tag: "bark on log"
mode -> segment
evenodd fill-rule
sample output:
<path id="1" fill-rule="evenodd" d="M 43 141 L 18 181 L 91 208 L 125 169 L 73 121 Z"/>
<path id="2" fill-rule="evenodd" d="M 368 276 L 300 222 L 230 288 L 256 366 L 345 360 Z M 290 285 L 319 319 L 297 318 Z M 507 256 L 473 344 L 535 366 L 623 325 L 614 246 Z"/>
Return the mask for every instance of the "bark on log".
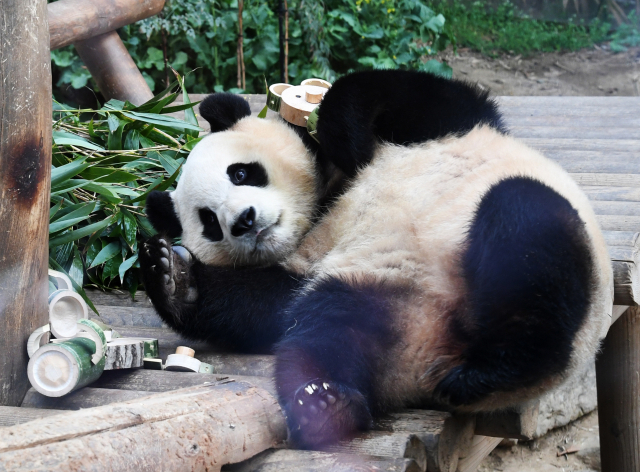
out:
<path id="1" fill-rule="evenodd" d="M 63 417 L 54 416 L 7 428 L 0 429 L 0 469 L 20 471 L 45 470 L 142 471 L 219 470 L 222 465 L 242 461 L 266 449 L 277 446 L 286 438 L 285 420 L 276 400 L 268 392 L 244 383 L 231 383 L 221 386 L 201 386 L 163 393 L 132 401 L 67 413 Z"/>
<path id="2" fill-rule="evenodd" d="M 603 472 L 640 471 L 640 380 L 637 375 L 640 370 L 640 307 L 631 307 L 612 325 L 604 342 L 602 351 L 596 361 L 596 370 L 601 459 Z"/>
<path id="3" fill-rule="evenodd" d="M 420 467 L 411 459 L 389 459 L 367 456 L 359 456 L 347 454 L 337 454 L 315 451 L 283 450 L 269 450 L 241 463 L 223 467 L 224 472 L 297 472 L 301 471 L 312 472 L 420 472 Z"/>
<path id="4" fill-rule="evenodd" d="M 60 48 L 81 40 L 85 40 L 95 36 L 113 31 L 119 28 L 160 13 L 164 5 L 165 0 L 94 0 L 89 2 L 85 0 L 59 0 L 48 5 L 48 14 L 50 33 L 50 49 L 52 50 Z"/>
<path id="5" fill-rule="evenodd" d="M 51 78 L 47 20 L 45 0 L 23 0 L 2 3 L 2 24 L 0 28 L 0 114 L 0 215 L 0 323 L 0 405 L 19 405 L 28 387 L 26 341 L 33 330 L 47 323 L 48 267 L 48 219 L 51 161 Z"/>
<path id="6" fill-rule="evenodd" d="M 101 92 L 106 99 L 116 98 L 123 101 L 127 100 L 135 105 L 139 105 L 153 98 L 153 94 L 117 33 L 113 31 L 92 38 L 74 43 L 76 50 L 93 77 L 96 81 Z"/>

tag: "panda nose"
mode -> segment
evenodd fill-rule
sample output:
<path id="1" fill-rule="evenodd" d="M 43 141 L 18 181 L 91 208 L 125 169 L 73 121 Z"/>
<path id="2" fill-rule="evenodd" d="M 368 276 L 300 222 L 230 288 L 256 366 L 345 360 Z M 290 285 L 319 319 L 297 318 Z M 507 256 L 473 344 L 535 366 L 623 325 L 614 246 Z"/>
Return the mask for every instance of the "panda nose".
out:
<path id="1" fill-rule="evenodd" d="M 242 214 L 238 218 L 231 230 L 232 236 L 237 237 L 244 235 L 252 229 L 254 225 L 255 215 L 255 209 L 251 207 L 242 212 Z"/>

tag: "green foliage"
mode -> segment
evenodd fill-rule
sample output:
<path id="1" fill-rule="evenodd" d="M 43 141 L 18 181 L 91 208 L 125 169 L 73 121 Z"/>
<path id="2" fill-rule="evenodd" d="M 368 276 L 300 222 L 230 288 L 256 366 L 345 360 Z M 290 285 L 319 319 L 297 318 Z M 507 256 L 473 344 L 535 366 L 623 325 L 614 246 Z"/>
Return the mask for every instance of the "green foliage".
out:
<path id="1" fill-rule="evenodd" d="M 534 20 L 519 14 L 510 2 L 504 2 L 495 10 L 488 10 L 483 2 L 477 1 L 468 6 L 458 2 L 440 4 L 441 10 L 448 20 L 451 30 L 451 34 L 455 36 L 458 46 L 469 47 L 490 55 L 495 55 L 501 52 L 508 52 L 525 55 L 537 51 L 575 50 L 591 46 L 595 43 L 606 39 L 610 26 L 597 21 L 588 27 L 576 24 Z"/>
<path id="2" fill-rule="evenodd" d="M 610 36 L 610 46 L 613 51 L 618 52 L 626 51 L 628 47 L 635 47 L 640 46 L 640 12 L 633 10 L 627 15 L 628 23 L 622 23 L 614 33 Z"/>
<path id="3" fill-rule="evenodd" d="M 350 70 L 376 67 L 426 69 L 450 75 L 450 69 L 445 65 L 427 61 L 422 57 L 441 51 L 451 39 L 442 15 L 435 13 L 423 0 L 327 0 L 323 3 L 316 0 L 289 0 L 289 81 L 296 84 L 306 78 L 317 77 L 332 80 Z M 193 70 L 185 79 L 186 88 L 194 94 L 226 90 L 238 93 L 236 52 L 237 40 L 237 0 L 168 0 L 162 14 L 123 28 L 118 32 L 153 91 L 164 88 L 170 70 L 165 68 L 165 48 L 167 64 L 183 74 Z M 263 93 L 265 77 L 269 83 L 279 82 L 279 50 L 278 17 L 274 10 L 278 1 L 245 0 L 243 16 L 244 50 L 247 93 Z M 89 74 L 71 47 L 51 52 L 57 88 L 68 86 L 79 88 L 89 84 Z"/>
<path id="4" fill-rule="evenodd" d="M 145 201 L 149 191 L 171 189 L 179 175 L 181 166 L 190 150 L 197 142 L 200 129 L 183 87 L 182 78 L 178 79 L 171 87 L 139 107 L 113 99 L 98 110 L 71 110 L 55 102 L 53 129 L 53 158 L 49 239 L 50 267 L 67 273 L 80 288 L 85 283 L 104 289 L 122 285 L 134 295 L 139 283 L 137 253 L 141 238 L 151 236 L 154 232 L 143 211 Z M 182 87 L 186 105 L 170 106 L 179 95 L 180 89 L 173 91 L 179 83 Z M 186 121 L 174 118 L 166 114 L 186 108 Z"/>

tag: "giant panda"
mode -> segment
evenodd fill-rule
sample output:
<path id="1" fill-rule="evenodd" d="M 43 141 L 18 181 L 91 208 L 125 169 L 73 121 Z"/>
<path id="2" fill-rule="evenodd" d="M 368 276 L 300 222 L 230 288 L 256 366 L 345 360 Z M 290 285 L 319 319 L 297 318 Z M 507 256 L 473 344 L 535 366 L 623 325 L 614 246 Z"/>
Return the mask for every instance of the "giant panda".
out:
<path id="1" fill-rule="evenodd" d="M 498 113 L 488 120 L 478 112 L 467 127 L 459 123 L 432 135 L 412 133 L 395 141 L 384 138 L 376 117 L 346 135 L 371 144 L 370 149 L 348 165 L 355 151 L 340 157 L 309 148 L 299 131 L 280 120 L 250 117 L 241 99 L 223 96 L 202 103 L 201 114 L 211 122 L 212 130 L 192 151 L 175 192 L 151 195 L 147 205 L 148 216 L 160 234 L 145 242 L 139 256 L 146 290 L 162 319 L 183 335 L 244 352 L 274 352 L 276 356 L 276 386 L 294 444 L 312 449 L 369 428 L 374 417 L 396 408 L 428 404 L 459 411 L 492 410 L 530 399 L 563 381 L 593 356 L 608 326 L 613 289 L 610 260 L 595 217 L 584 194 L 559 166 L 504 133 Z M 328 193 L 318 156 L 343 171 L 346 184 L 315 220 L 318 201 Z M 318 131 L 332 117 L 339 122 L 341 114 L 332 115 L 331 90 L 320 106 Z M 374 106 L 390 127 L 407 125 L 402 114 L 390 122 L 384 105 Z M 423 95 L 443 96 L 452 89 L 435 81 Z M 364 79 L 357 75 L 345 82 L 356 94 Z M 170 239 L 179 235 L 185 248 L 171 248 Z M 463 94 L 448 96 L 452 109 Z M 333 138 L 330 132 L 321 138 L 321 147 Z M 405 108 L 418 99 L 406 96 Z M 346 104 L 347 109 L 360 106 L 357 101 Z"/>

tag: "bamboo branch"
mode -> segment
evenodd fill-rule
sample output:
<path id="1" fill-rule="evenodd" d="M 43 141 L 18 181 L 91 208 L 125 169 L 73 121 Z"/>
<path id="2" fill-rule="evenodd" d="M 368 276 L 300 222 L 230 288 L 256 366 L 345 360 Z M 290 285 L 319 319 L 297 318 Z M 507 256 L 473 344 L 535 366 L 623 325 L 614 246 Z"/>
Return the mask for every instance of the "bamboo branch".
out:
<path id="1" fill-rule="evenodd" d="M 238 0 L 238 33 L 237 56 L 237 61 L 238 65 L 237 69 L 238 73 L 237 87 L 246 90 L 245 69 L 243 49 L 243 25 L 242 20 L 243 6 L 244 0 Z"/>

